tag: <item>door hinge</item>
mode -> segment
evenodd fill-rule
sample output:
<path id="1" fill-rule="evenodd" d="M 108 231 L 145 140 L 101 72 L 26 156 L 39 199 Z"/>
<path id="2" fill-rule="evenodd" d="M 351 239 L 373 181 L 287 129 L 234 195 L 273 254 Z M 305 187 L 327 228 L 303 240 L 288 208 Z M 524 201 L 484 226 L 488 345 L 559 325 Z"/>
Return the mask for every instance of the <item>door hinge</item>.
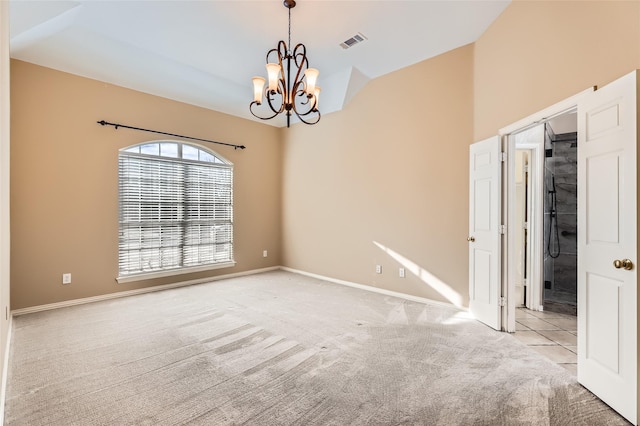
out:
<path id="1" fill-rule="evenodd" d="M 500 297 L 499 300 L 499 306 L 502 307 L 506 306 L 506 297 Z"/>
<path id="2" fill-rule="evenodd" d="M 501 152 L 500 154 L 500 158 L 501 162 L 506 162 L 507 158 L 507 153 L 505 152 Z"/>
<path id="3" fill-rule="evenodd" d="M 499 228 L 499 233 L 502 235 L 506 234 L 506 225 L 500 225 Z"/>
<path id="4" fill-rule="evenodd" d="M 524 222 L 523 227 L 524 230 L 528 230 L 529 228 L 529 224 L 528 222 Z"/>

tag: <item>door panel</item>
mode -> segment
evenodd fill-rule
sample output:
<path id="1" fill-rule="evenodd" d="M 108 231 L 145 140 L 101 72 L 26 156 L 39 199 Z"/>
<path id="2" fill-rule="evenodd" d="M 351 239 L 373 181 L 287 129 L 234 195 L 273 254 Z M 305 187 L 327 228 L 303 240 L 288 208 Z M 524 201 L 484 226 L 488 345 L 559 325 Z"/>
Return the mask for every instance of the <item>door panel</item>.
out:
<path id="1" fill-rule="evenodd" d="M 475 252 L 475 256 L 474 281 L 473 279 L 474 287 L 473 292 L 475 296 L 474 301 L 484 304 L 491 304 L 491 295 L 492 291 L 491 286 L 491 266 L 492 256 L 491 252 L 477 249 Z"/>
<path id="2" fill-rule="evenodd" d="M 495 329 L 500 330 L 501 326 L 500 315 L 501 264 L 500 239 L 501 195 L 501 157 L 500 140 L 497 136 L 474 144 L 470 148 L 470 182 L 469 253 L 469 276 L 470 310 L 477 319 Z"/>
<path id="3" fill-rule="evenodd" d="M 592 93 L 585 95 L 578 105 L 578 381 L 633 423 L 637 424 L 637 195 L 636 171 L 637 117 L 636 73 L 634 72 Z M 635 265 L 629 270 L 614 266 L 614 261 L 628 259 Z"/>
<path id="4" fill-rule="evenodd" d="M 619 329 L 618 325 L 620 320 L 619 315 L 604 314 L 609 312 L 614 313 L 620 313 L 620 294 L 621 282 L 593 274 L 588 274 L 586 285 L 586 314 L 592 323 L 586 330 L 586 337 L 587 349 L 585 358 L 595 362 L 615 373 L 619 373 Z"/>
<path id="5" fill-rule="evenodd" d="M 612 188 L 618 188 L 620 179 L 623 178 L 619 161 L 622 151 L 614 151 L 601 155 L 595 155 L 586 159 L 587 179 L 587 208 L 590 213 L 587 217 L 587 243 L 619 243 L 619 222 L 620 214 L 618 202 L 619 194 Z M 607 208 L 600 208 L 600 206 L 607 206 Z"/>

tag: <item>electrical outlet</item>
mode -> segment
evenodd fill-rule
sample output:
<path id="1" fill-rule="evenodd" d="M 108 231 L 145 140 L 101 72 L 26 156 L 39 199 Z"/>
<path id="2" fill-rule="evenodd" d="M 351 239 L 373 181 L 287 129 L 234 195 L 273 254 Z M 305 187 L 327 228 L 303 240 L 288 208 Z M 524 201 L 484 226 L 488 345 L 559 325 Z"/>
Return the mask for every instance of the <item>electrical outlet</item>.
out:
<path id="1" fill-rule="evenodd" d="M 380 265 L 376 265 L 375 270 L 377 274 L 382 274 L 382 266 Z"/>
<path id="2" fill-rule="evenodd" d="M 263 257 L 266 257 L 264 258 L 268 257 L 268 252 L 267 250 L 263 250 Z"/>
<path id="3" fill-rule="evenodd" d="M 71 282 L 71 273 L 64 273 L 62 276 L 62 284 L 70 284 Z"/>
<path id="4" fill-rule="evenodd" d="M 405 268 L 401 268 L 403 267 L 399 268 L 399 277 L 401 278 L 405 278 Z"/>

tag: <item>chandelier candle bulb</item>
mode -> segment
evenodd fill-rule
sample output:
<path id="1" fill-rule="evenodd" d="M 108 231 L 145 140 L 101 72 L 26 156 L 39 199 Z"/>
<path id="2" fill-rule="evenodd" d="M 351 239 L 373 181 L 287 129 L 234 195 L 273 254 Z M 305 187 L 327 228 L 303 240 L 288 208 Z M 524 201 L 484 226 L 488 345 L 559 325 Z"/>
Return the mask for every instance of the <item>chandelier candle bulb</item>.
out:
<path id="1" fill-rule="evenodd" d="M 253 76 L 254 100 L 256 103 L 261 104 L 262 100 L 262 95 L 264 87 L 266 81 L 265 78 L 258 76 L 254 77 Z"/>
<path id="2" fill-rule="evenodd" d="M 305 75 L 306 81 L 307 87 L 306 85 L 306 90 L 307 94 L 311 96 L 315 94 L 315 89 L 317 80 L 319 73 L 318 69 L 312 68 L 307 68 L 304 73 Z"/>
<path id="3" fill-rule="evenodd" d="M 318 109 L 319 101 L 319 97 L 321 89 L 318 85 L 314 89 L 314 94 L 313 92 L 314 100 L 314 109 L 316 110 Z"/>
<path id="4" fill-rule="evenodd" d="M 280 65 L 275 63 L 267 63 L 266 67 L 268 75 L 268 90 L 273 93 L 277 92 L 279 77 L 280 69 Z"/>

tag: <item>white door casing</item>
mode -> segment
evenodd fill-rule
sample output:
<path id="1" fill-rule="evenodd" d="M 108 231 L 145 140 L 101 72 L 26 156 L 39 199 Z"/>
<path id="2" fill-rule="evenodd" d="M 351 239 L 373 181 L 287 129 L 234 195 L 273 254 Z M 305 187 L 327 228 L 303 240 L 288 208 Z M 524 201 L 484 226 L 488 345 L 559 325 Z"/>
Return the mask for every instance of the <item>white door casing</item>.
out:
<path id="1" fill-rule="evenodd" d="M 501 146 L 500 137 L 496 136 L 473 144 L 470 148 L 470 179 L 469 188 L 470 194 L 469 203 L 470 207 L 469 224 L 469 308 L 476 319 L 497 330 L 501 330 L 501 308 L 500 304 L 501 290 L 501 236 L 500 232 L 501 218 Z"/>
<path id="2" fill-rule="evenodd" d="M 543 261 L 543 244 L 544 240 L 542 207 L 544 196 L 544 186 L 542 181 L 544 173 L 544 142 L 527 146 L 532 150 L 530 182 L 532 183 L 531 192 L 531 204 L 532 210 L 530 215 L 529 230 L 531 246 L 531 258 L 527 294 L 527 307 L 536 310 L 541 310 L 542 283 L 544 274 Z M 581 92 L 509 125 L 499 130 L 498 134 L 507 137 L 508 142 L 505 148 L 508 152 L 509 176 L 512 176 L 513 156 L 514 151 L 525 146 L 517 146 L 515 136 L 524 130 L 549 120 L 550 118 L 569 113 L 575 110 L 579 99 L 593 92 L 593 87 Z M 505 331 L 515 332 L 516 325 L 515 316 L 515 300 L 512 296 L 515 292 L 514 280 L 509 278 L 514 265 L 509 257 L 510 247 L 512 247 L 512 223 L 508 222 L 507 227 L 507 241 L 508 245 L 503 256 L 503 262 L 505 262 L 507 279 L 503 280 L 503 295 L 507 296 L 507 303 L 506 316 L 503 321 Z M 512 194 L 513 178 L 509 177 L 506 184 L 507 220 L 510 221 L 513 215 L 509 213 L 513 198 Z"/>
<path id="3" fill-rule="evenodd" d="M 529 251 L 538 254 L 529 258 L 528 271 L 529 283 L 527 287 L 527 308 L 534 310 L 539 310 L 542 303 L 543 260 L 542 256 L 544 235 L 543 220 L 544 186 L 543 182 L 544 170 L 544 124 L 537 124 L 509 135 L 510 146 L 509 152 L 514 151 L 510 148 L 519 149 L 528 149 L 532 154 L 530 158 L 529 228 L 528 232 L 529 238 Z M 510 253 L 516 250 L 514 234 L 519 226 L 514 220 L 515 216 L 515 204 L 511 201 L 508 208 L 508 229 L 513 232 L 508 232 L 508 249 Z M 514 161 L 510 155 L 509 162 L 509 172 L 510 178 L 508 188 L 508 198 L 515 198 Z M 509 308 L 513 308 L 513 312 L 509 317 L 509 323 L 506 331 L 515 331 L 515 304 L 510 301 Z M 514 264 L 510 263 L 508 268 L 509 280 L 514 280 Z M 509 289 L 506 294 L 510 294 Z"/>
<path id="4" fill-rule="evenodd" d="M 637 73 L 634 72 L 582 98 L 578 103 L 578 381 L 631 422 L 637 425 L 637 182 L 636 154 L 637 138 Z M 630 270 L 614 267 L 614 261 L 628 259 L 634 264 Z"/>

